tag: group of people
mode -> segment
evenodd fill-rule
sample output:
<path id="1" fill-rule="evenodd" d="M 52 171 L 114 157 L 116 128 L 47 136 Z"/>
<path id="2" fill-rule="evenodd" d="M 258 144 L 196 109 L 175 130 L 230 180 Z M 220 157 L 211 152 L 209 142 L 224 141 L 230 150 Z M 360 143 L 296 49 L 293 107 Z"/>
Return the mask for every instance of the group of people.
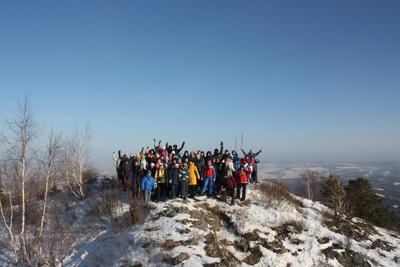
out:
<path id="1" fill-rule="evenodd" d="M 241 148 L 243 155 L 241 158 L 236 151 L 224 150 L 223 142 L 220 143 L 220 149 L 216 148 L 213 153 L 210 151 L 185 151 L 182 153 L 185 143 L 184 141 L 178 149 L 178 145 L 169 145 L 167 142 L 164 147 L 159 140 L 158 144 L 154 138 L 154 147 L 143 149 L 135 155 L 126 153 L 122 154 L 120 150 L 117 154 L 113 152 L 113 158 L 116 162 L 116 167 L 119 184 L 125 190 L 132 189 L 132 196 L 138 198 L 144 197 L 146 206 L 152 198 L 156 201 L 163 201 L 169 198 L 173 199 L 179 197 L 185 199 L 189 197 L 193 198 L 197 195 L 220 196 L 226 202 L 228 195 L 231 199 L 230 204 L 235 205 L 235 199 L 241 199 L 243 202 L 246 198 L 246 189 L 249 182 L 257 182 L 257 156 L 263 151 L 261 150 L 255 153 L 251 150 L 247 153 Z"/>

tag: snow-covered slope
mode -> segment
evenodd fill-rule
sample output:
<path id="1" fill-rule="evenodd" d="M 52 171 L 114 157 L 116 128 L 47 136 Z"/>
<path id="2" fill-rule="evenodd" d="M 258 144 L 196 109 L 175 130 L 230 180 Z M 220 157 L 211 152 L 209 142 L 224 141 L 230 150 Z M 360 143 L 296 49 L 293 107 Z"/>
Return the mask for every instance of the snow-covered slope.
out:
<path id="1" fill-rule="evenodd" d="M 101 195 L 93 189 L 89 198 L 80 202 L 76 202 L 65 210 L 65 218 L 73 216 L 76 220 L 70 227 L 70 235 L 75 237 L 63 266 L 167 266 L 174 265 L 191 266 L 343 266 L 400 266 L 400 238 L 398 234 L 384 229 L 374 227 L 356 218 L 341 224 L 334 224 L 329 221 L 329 209 L 318 203 L 296 197 L 301 205 L 297 206 L 287 202 L 265 204 L 261 193 L 253 187 L 249 188 L 248 200 L 232 206 L 217 199 L 202 197 L 185 200 L 178 199 L 152 204 L 145 212 L 144 222 L 131 225 L 126 220 L 130 214 L 128 193 L 118 192 L 119 204 L 115 207 L 114 223 L 110 222 L 109 216 L 92 212 Z"/>

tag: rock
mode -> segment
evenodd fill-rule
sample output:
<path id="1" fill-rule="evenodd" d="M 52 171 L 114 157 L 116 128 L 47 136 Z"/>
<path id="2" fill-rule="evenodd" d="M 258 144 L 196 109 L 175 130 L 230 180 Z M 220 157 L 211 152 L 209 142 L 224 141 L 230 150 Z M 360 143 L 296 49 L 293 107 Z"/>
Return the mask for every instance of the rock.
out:
<path id="1" fill-rule="evenodd" d="M 277 254 L 282 254 L 287 252 L 288 251 L 283 245 L 282 241 L 280 240 L 275 240 L 271 242 L 266 242 L 268 241 L 264 240 L 261 243 L 261 245 L 267 249 L 268 249 L 272 251 Z"/>
<path id="2" fill-rule="evenodd" d="M 332 246 L 334 249 L 343 249 L 342 245 L 341 245 L 338 243 L 333 243 Z"/>
<path id="3" fill-rule="evenodd" d="M 182 253 L 177 256 L 172 258 L 168 256 L 164 258 L 164 262 L 171 265 L 177 265 L 190 258 L 189 254 L 187 253 Z"/>
<path id="4" fill-rule="evenodd" d="M 363 255 L 357 252 L 351 251 L 353 250 L 347 250 L 346 248 L 345 252 L 340 254 L 336 255 L 336 258 L 340 264 L 341 264 L 345 267 L 369 267 L 371 266 L 367 260 L 365 259 Z"/>
<path id="5" fill-rule="evenodd" d="M 321 254 L 322 252 L 326 257 L 326 258 L 330 259 L 334 259 L 338 253 L 333 250 L 333 247 L 328 247 L 328 248 L 321 250 Z"/>
<path id="6" fill-rule="evenodd" d="M 290 240 L 292 244 L 297 245 L 304 244 L 304 241 L 300 239 L 296 238 L 293 238 Z"/>
<path id="7" fill-rule="evenodd" d="M 380 239 L 377 239 L 371 244 L 370 249 L 374 249 L 379 248 L 386 251 L 390 252 L 394 250 L 396 248 L 390 244 L 390 243 Z"/>
<path id="8" fill-rule="evenodd" d="M 186 228 L 182 229 L 181 228 L 177 228 L 176 231 L 180 234 L 185 234 L 190 233 L 190 230 Z"/>
<path id="9" fill-rule="evenodd" d="M 144 231 L 150 232 L 153 231 L 157 231 L 161 229 L 158 227 L 147 227 L 149 228 L 145 228 Z"/>
<path id="10" fill-rule="evenodd" d="M 181 220 L 175 220 L 178 222 L 184 225 L 186 225 L 192 222 L 193 221 L 191 221 L 187 219 L 183 219 Z"/>
<path id="11" fill-rule="evenodd" d="M 228 239 L 223 239 L 222 241 L 221 239 L 219 243 L 222 245 L 227 246 L 235 246 L 236 242 L 237 243 L 236 239 L 235 242 L 227 240 Z"/>
<path id="12" fill-rule="evenodd" d="M 252 232 L 249 232 L 242 235 L 244 239 L 245 239 L 249 241 L 258 241 L 260 239 L 258 234 L 257 230 L 253 230 Z"/>
<path id="13" fill-rule="evenodd" d="M 321 244 L 325 244 L 329 242 L 329 238 L 325 237 L 321 238 L 318 238 L 317 241 Z"/>
<path id="14" fill-rule="evenodd" d="M 170 239 L 166 240 L 161 246 L 161 248 L 165 251 L 169 251 L 176 247 L 180 245 L 180 243 L 174 240 Z"/>
<path id="15" fill-rule="evenodd" d="M 220 262 L 217 262 L 209 264 L 205 264 L 202 266 L 209 267 L 235 267 L 240 266 L 240 262 L 234 255 L 229 252 L 228 252 L 226 256 L 222 258 L 221 258 Z"/>
<path id="16" fill-rule="evenodd" d="M 250 249 L 251 253 L 252 254 L 248 256 L 242 261 L 250 265 L 254 265 L 258 263 L 263 255 L 260 249 L 260 246 L 256 246 L 256 247 Z"/>
<path id="17" fill-rule="evenodd" d="M 189 238 L 191 239 L 183 240 L 175 240 L 169 239 L 164 242 L 161 246 L 161 248 L 165 251 L 169 251 L 179 246 L 187 246 L 196 245 L 198 244 L 198 240 L 194 238 Z"/>
<path id="18" fill-rule="evenodd" d="M 369 267 L 371 266 L 367 260 L 368 259 L 365 259 L 363 255 L 357 252 L 355 252 L 351 250 L 346 249 L 345 252 L 340 253 L 334 250 L 334 247 L 329 247 L 321 251 L 327 258 L 332 259 L 336 258 L 339 263 L 345 267 Z"/>
<path id="19" fill-rule="evenodd" d="M 235 247 L 242 252 L 246 253 L 249 249 L 250 245 L 249 246 L 249 241 L 246 239 L 242 239 L 239 241 L 235 241 Z"/>

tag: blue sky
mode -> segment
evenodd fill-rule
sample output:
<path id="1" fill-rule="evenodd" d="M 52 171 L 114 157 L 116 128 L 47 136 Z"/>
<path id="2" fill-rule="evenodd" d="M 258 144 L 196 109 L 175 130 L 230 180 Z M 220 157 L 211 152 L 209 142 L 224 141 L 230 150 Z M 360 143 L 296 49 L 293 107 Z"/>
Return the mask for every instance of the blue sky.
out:
<path id="1" fill-rule="evenodd" d="M 67 133 L 76 127 L 89 122 L 93 131 L 92 161 L 101 166 L 112 166 L 111 152 L 118 149 L 136 151 L 143 144 L 151 144 L 154 136 L 174 143 L 186 139 L 189 148 L 212 149 L 223 139 L 230 148 L 234 146 L 235 137 L 244 132 L 246 148 L 264 148 L 263 161 L 375 161 L 400 159 L 400 15 L 400 2 L 396 1 L 7 1 L 1 1 L 0 6 L 0 113 L 4 119 L 15 110 L 15 101 L 29 94 L 35 116 L 45 131 L 52 124 L 56 129 Z"/>

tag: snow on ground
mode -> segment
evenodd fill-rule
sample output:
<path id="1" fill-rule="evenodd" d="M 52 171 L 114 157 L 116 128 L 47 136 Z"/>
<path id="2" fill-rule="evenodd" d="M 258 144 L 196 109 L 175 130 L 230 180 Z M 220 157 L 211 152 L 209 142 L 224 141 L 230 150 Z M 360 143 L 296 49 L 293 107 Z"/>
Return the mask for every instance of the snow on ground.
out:
<path id="1" fill-rule="evenodd" d="M 178 264 L 186 266 L 289 266 L 353 266 L 397 266 L 400 262 L 400 238 L 398 234 L 381 228 L 367 227 L 362 220 L 356 219 L 351 220 L 353 229 L 364 226 L 359 232 L 355 231 L 354 238 L 348 238 L 339 231 L 325 225 L 323 214 L 329 211 L 324 205 L 305 199 L 294 197 L 302 203 L 296 207 L 288 202 L 266 205 L 258 190 L 250 186 L 248 194 L 248 200 L 232 206 L 218 199 L 203 197 L 185 200 L 178 199 L 157 203 L 151 203 L 151 207 L 145 210 L 145 218 L 143 223 L 118 227 L 104 214 L 93 214 L 93 208 L 100 197 L 94 190 L 86 200 L 74 203 L 73 207 L 66 212 L 66 217 L 74 217 L 77 221 L 71 226 L 70 233 L 76 237 L 75 242 L 71 245 L 70 252 L 63 262 L 63 266 L 167 266 Z M 116 220 L 129 214 L 130 193 L 118 192 L 119 203 L 115 211 Z M 361 234 L 364 230 L 369 232 L 365 238 Z"/>

